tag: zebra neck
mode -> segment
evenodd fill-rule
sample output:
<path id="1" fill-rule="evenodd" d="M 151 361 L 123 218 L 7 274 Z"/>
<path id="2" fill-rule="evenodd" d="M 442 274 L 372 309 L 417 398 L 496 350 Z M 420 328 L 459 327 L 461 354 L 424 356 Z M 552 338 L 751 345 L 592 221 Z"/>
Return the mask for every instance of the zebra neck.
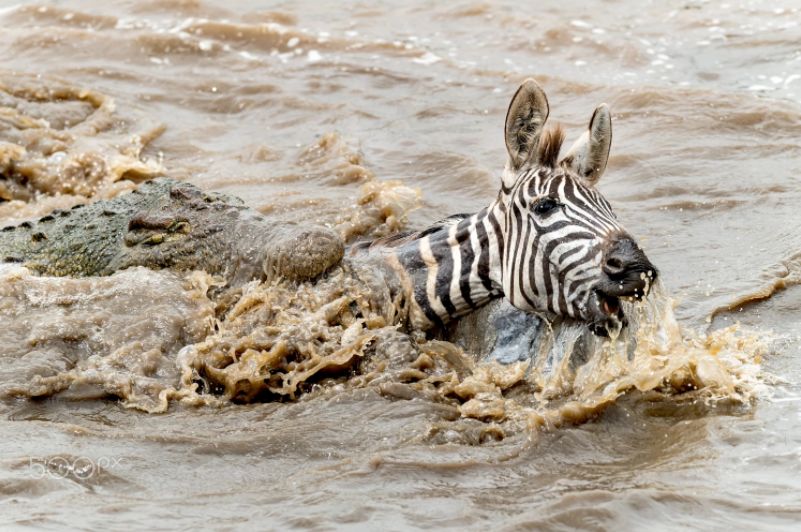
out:
<path id="1" fill-rule="evenodd" d="M 454 319 L 469 313 L 503 294 L 501 274 L 502 268 L 503 240 L 498 209 L 495 204 L 473 215 L 458 215 L 445 220 L 420 233 L 420 237 L 396 249 L 395 255 L 411 282 L 415 302 L 430 325 L 442 325 Z"/>

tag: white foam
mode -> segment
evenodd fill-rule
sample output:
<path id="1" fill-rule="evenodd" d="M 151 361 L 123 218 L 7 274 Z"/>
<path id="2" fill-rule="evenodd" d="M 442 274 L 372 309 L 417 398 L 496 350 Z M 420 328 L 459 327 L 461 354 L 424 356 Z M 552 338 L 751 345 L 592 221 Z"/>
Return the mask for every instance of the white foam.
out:
<path id="1" fill-rule="evenodd" d="M 427 51 L 423 56 L 412 59 L 412 62 L 419 64 L 426 65 L 430 65 L 438 62 L 442 60 L 442 58 L 432 53 Z"/>

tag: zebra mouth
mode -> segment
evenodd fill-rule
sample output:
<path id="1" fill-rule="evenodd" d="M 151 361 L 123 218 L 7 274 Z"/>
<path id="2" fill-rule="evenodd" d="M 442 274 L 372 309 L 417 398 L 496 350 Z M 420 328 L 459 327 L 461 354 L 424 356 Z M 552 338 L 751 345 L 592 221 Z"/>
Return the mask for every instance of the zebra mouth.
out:
<path id="1" fill-rule="evenodd" d="M 627 320 L 621 306 L 620 297 L 596 290 L 592 299 L 591 306 L 594 319 L 590 322 L 589 326 L 592 332 L 598 336 L 605 337 L 609 337 L 613 332 L 617 333 L 627 325 Z"/>
<path id="2" fill-rule="evenodd" d="M 654 267 L 649 265 L 647 270 L 641 270 L 635 269 L 627 273 L 626 278 L 611 279 L 604 277 L 597 283 L 589 302 L 590 314 L 589 324 L 590 328 L 596 335 L 604 337 L 615 336 L 629 323 L 621 307 L 621 298 L 630 301 L 641 301 L 649 293 L 651 284 L 656 280 L 657 273 Z"/>
<path id="3" fill-rule="evenodd" d="M 601 307 L 604 313 L 610 316 L 615 316 L 621 311 L 620 306 L 620 302 L 619 298 L 612 296 L 602 296 L 601 303 Z"/>

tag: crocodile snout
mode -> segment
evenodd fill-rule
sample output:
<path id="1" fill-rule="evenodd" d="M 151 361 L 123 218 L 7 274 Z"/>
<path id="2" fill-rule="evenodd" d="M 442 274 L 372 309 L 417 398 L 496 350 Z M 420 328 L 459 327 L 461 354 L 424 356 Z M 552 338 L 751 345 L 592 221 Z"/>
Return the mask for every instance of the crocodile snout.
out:
<path id="1" fill-rule="evenodd" d="M 276 242 L 265 258 L 263 269 L 268 280 L 279 277 L 298 282 L 312 280 L 340 262 L 344 253 L 344 243 L 342 239 L 335 231 L 322 227 L 308 227 L 290 226 L 281 230 L 281 234 L 277 235 Z"/>

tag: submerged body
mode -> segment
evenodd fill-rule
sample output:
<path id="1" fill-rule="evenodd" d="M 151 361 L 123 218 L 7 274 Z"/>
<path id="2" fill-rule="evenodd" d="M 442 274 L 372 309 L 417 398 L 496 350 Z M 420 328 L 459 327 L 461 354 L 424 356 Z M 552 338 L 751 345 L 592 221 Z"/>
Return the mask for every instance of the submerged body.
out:
<path id="1" fill-rule="evenodd" d="M 237 285 L 255 279 L 267 279 L 277 276 L 295 280 L 312 279 L 339 262 L 343 253 L 343 244 L 336 232 L 320 227 L 309 227 L 271 221 L 245 206 L 241 200 L 227 195 L 202 192 L 197 187 L 171 179 L 162 178 L 144 183 L 136 190 L 109 201 L 102 201 L 64 211 L 57 211 L 38 220 L 0 229 L 0 261 L 19 263 L 42 275 L 83 277 L 88 276 L 104 276 L 135 266 L 183 271 L 200 270 L 224 277 L 229 285 Z"/>

